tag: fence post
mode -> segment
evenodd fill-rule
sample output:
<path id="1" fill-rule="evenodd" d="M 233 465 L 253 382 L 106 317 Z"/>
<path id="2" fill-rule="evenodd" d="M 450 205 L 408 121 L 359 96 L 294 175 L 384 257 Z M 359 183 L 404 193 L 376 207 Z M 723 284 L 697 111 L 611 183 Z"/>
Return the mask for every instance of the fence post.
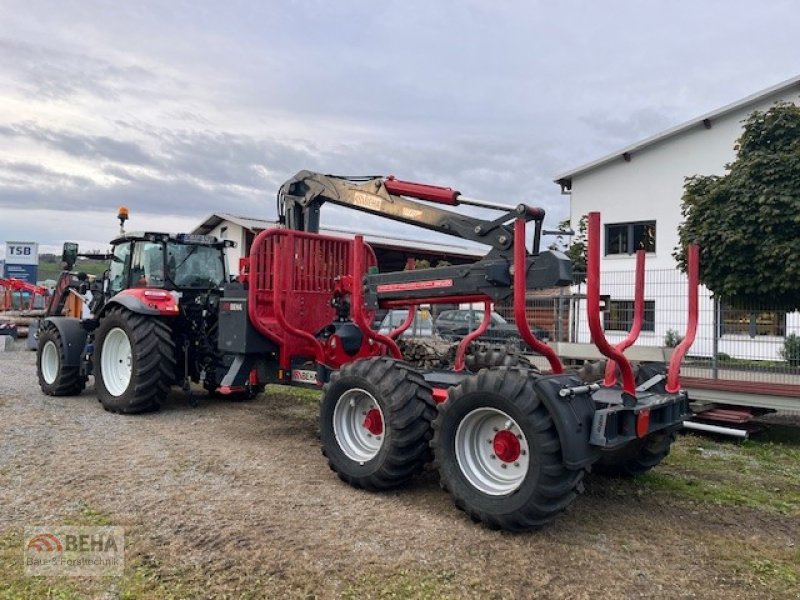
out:
<path id="1" fill-rule="evenodd" d="M 563 341 L 562 338 L 562 321 L 563 317 L 564 297 L 564 288 L 559 286 L 559 296 L 557 302 L 556 320 L 554 333 L 555 341 L 559 342 Z"/>
<path id="2" fill-rule="evenodd" d="M 712 354 L 712 379 L 719 379 L 719 339 L 721 328 L 721 320 L 720 299 L 716 295 L 713 299 L 713 321 Z"/>

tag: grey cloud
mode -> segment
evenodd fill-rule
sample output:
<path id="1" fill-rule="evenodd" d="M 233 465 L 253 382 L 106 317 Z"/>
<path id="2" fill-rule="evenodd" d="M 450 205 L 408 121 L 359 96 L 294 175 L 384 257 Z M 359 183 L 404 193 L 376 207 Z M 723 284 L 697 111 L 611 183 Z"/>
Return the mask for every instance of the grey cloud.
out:
<path id="1" fill-rule="evenodd" d="M 280 183 L 301 169 L 347 174 L 395 175 L 428 183 L 458 187 L 464 194 L 512 204 L 522 202 L 543 205 L 555 215 L 564 215 L 566 207 L 557 196 L 553 199 L 555 188 L 543 174 L 550 172 L 555 159 L 532 144 L 475 138 L 441 141 L 436 143 L 376 142 L 348 143 L 324 149 L 309 141 L 292 144 L 273 139 L 222 132 L 158 129 L 136 126 L 139 134 L 150 136 L 144 142 L 159 149 L 148 154 L 136 143 L 49 129 L 35 124 L 25 123 L 0 128 L 0 134 L 25 137 L 87 161 L 115 179 L 113 183 L 96 184 L 84 179 L 77 191 L 74 182 L 65 181 L 58 194 L 42 193 L 59 182 L 39 180 L 32 176 L 25 179 L 27 187 L 21 189 L 18 181 L 11 187 L 0 180 L 0 205 L 52 208 L 63 206 L 64 200 L 77 201 L 85 208 L 100 209 L 126 202 L 145 212 L 200 216 L 213 211 L 226 211 L 263 217 L 275 215 L 273 198 Z M 325 209 L 331 224 L 345 225 L 353 219 L 341 211 Z M 386 227 L 387 223 L 373 220 L 375 228 Z"/>
<path id="2" fill-rule="evenodd" d="M 91 186 L 93 182 L 87 178 L 53 170 L 41 164 L 19 161 L 0 160 L 0 187 L 25 187 L 29 186 L 42 187 L 64 186 L 77 187 Z"/>
<path id="3" fill-rule="evenodd" d="M 16 80 L 19 87 L 29 97 L 63 100 L 82 92 L 88 93 L 106 100 L 118 100 L 121 94 L 134 90 L 143 83 L 155 81 L 156 75 L 138 65 L 120 65 L 78 52 L 32 44 L 12 39 L 0 39 L 0 68 Z"/>
<path id="4" fill-rule="evenodd" d="M 31 122 L 0 126 L 0 136 L 25 138 L 70 155 L 90 159 L 102 159 L 127 164 L 150 165 L 154 164 L 151 156 L 136 143 L 118 140 L 108 136 L 95 136 L 43 127 Z"/>
<path id="5" fill-rule="evenodd" d="M 602 143 L 612 149 L 633 143 L 641 139 L 648 137 L 676 124 L 675 110 L 668 107 L 654 108 L 649 107 L 636 110 L 622 112 L 618 114 L 596 111 L 581 117 L 581 121 L 586 124 Z"/>

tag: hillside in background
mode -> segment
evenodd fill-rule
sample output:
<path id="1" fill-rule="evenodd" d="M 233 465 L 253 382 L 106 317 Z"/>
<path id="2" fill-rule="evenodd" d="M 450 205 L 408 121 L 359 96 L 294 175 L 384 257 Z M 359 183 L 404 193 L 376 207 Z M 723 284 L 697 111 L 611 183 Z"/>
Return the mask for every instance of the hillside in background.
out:
<path id="1" fill-rule="evenodd" d="M 57 280 L 61 272 L 61 257 L 54 254 L 39 254 L 38 282 L 50 279 Z M 91 275 L 101 276 L 107 267 L 107 261 L 94 260 L 88 259 L 79 259 L 76 264 L 74 270 L 84 272 Z"/>

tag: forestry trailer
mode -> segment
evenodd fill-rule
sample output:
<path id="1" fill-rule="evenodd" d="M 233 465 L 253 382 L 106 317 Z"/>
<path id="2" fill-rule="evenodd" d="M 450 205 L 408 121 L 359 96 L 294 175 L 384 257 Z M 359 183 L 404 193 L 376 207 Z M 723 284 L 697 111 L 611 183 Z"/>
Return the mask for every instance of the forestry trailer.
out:
<path id="1" fill-rule="evenodd" d="M 687 394 L 680 389 L 679 366 L 694 338 L 697 322 L 698 248 L 689 248 L 689 325 L 669 364 L 643 364 L 635 371 L 622 352 L 637 338 L 643 320 L 644 253 L 638 254 L 633 331 L 616 347 L 607 342 L 600 323 L 599 213 L 589 215 L 587 316 L 594 343 L 609 360 L 602 381 L 586 381 L 566 371 L 553 349 L 532 335 L 524 305 L 528 290 L 571 284 L 571 263 L 564 254 L 540 248 L 544 210 L 523 205 L 509 207 L 467 198 L 452 189 L 401 181 L 391 177 L 345 178 L 302 171 L 282 186 L 277 197 L 281 226 L 260 232 L 251 247 L 246 271 L 236 283 L 227 285 L 219 302 L 219 347 L 230 365 L 220 383 L 222 392 L 270 383 L 324 386 L 320 409 L 321 446 L 331 468 L 348 484 L 370 490 L 383 490 L 406 483 L 433 460 L 445 489 L 453 496 L 456 506 L 487 526 L 515 531 L 537 528 L 564 511 L 582 489 L 583 476 L 594 464 L 605 471 L 638 474 L 661 462 L 689 410 Z M 320 207 L 327 202 L 488 245 L 486 257 L 472 264 L 390 273 L 377 273 L 375 255 L 360 235 L 350 240 L 318 234 Z M 453 368 L 420 370 L 403 361 L 396 340 L 411 323 L 418 304 L 483 302 L 484 322 L 459 343 Z M 465 369 L 466 349 L 488 328 L 493 302 L 512 302 L 520 338 L 550 363 L 547 375 L 503 353 L 490 353 L 477 373 Z M 370 328 L 375 310 L 408 308 L 407 322 L 386 336 Z M 411 199 L 452 206 L 467 204 L 498 210 L 496 220 L 482 220 Z M 120 346 L 127 344 L 121 320 L 101 325 L 98 342 L 115 332 Z M 169 316 L 153 314 L 152 345 L 166 331 Z M 139 378 L 137 360 L 149 365 L 148 357 L 133 355 L 133 367 L 121 363 L 119 368 Z M 159 370 L 152 369 L 144 386 L 163 385 Z M 526 241 L 526 227 L 534 223 L 530 246 Z"/>
<path id="2" fill-rule="evenodd" d="M 636 340 L 644 317 L 644 252 L 637 254 L 633 331 L 615 347 L 607 342 L 600 323 L 599 213 L 589 214 L 587 317 L 593 341 L 608 360 L 602 381 L 588 381 L 566 371 L 554 350 L 533 335 L 525 309 L 527 290 L 571 284 L 571 263 L 564 254 L 539 248 L 545 211 L 522 204 L 510 207 L 467 198 L 452 189 L 379 177 L 345 178 L 302 171 L 282 186 L 277 196 L 280 225 L 257 234 L 237 282 L 227 282 L 223 254 L 226 244 L 210 237 L 156 233 L 122 234 L 112 242 L 109 269 L 98 282 L 72 270 L 78 255 L 75 244 L 65 244 L 65 268 L 40 327 L 37 363 L 40 385 L 46 394 L 79 394 L 92 374 L 102 406 L 114 412 L 135 413 L 157 408 L 174 384 L 189 390 L 193 381 L 213 392 L 251 397 L 269 383 L 323 387 L 320 409 L 321 451 L 339 477 L 355 487 L 378 491 L 403 485 L 432 461 L 457 507 L 490 527 L 518 531 L 536 528 L 557 517 L 576 497 L 589 468 L 638 475 L 662 461 L 689 410 L 687 394 L 680 389 L 679 367 L 696 334 L 699 249 L 689 248 L 688 330 L 668 364 L 631 365 L 622 352 Z M 375 255 L 360 235 L 351 240 L 318 234 L 320 209 L 327 202 L 480 243 L 490 248 L 485 257 L 472 264 L 390 273 L 378 273 Z M 419 369 L 403 361 L 396 339 L 411 325 L 417 305 L 464 302 L 484 304 L 483 323 L 459 343 L 452 368 Z M 468 348 L 487 330 L 495 302 L 512 302 L 520 339 L 549 362 L 550 373 L 541 373 L 517 356 L 495 351 L 472 356 L 472 371 L 466 368 Z M 377 309 L 407 309 L 407 322 L 385 335 L 371 328 Z M 473 205 L 497 210 L 497 219 L 485 220 L 430 205 Z M 534 223 L 530 245 L 526 244 L 528 223 Z"/>

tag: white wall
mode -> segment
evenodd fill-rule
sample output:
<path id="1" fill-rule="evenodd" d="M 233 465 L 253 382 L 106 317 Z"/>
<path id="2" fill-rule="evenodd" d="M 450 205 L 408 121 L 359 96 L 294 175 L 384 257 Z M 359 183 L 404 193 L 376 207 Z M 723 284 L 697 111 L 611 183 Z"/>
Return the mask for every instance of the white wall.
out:
<path id="1" fill-rule="evenodd" d="M 779 100 L 798 101 L 797 89 L 766 97 L 756 104 L 713 120 L 711 129 L 707 129 L 700 123 L 694 128 L 632 153 L 630 162 L 624 161 L 622 157 L 588 172 L 579 174 L 572 178 L 571 211 L 571 226 L 577 231 L 580 218 L 591 211 L 601 211 L 601 253 L 605 248 L 605 224 L 656 220 L 656 251 L 647 255 L 646 267 L 648 271 L 677 268 L 671 253 L 678 243 L 678 226 L 681 221 L 681 201 L 685 176 L 724 174 L 724 166 L 735 158 L 734 145 L 742 131 L 742 121 L 754 110 L 765 110 Z M 676 328 L 675 306 L 667 318 L 656 301 L 655 332 L 641 334 L 640 343 L 648 345 L 660 345 L 668 328 Z M 633 271 L 635 262 L 633 256 L 602 256 L 601 271 Z M 778 359 L 777 351 L 782 345 L 782 338 L 759 338 L 758 353 L 763 359 Z M 646 300 L 675 294 L 673 285 L 668 289 L 653 281 L 646 287 Z M 800 315 L 787 315 L 787 333 L 800 333 Z M 701 343 L 693 347 L 693 353 L 711 355 L 711 350 Z M 615 290 L 612 299 L 633 299 L 633 287 L 626 297 Z M 701 329 L 713 330 L 713 325 L 701 314 Z M 720 345 L 720 352 L 727 352 L 728 340 L 724 337 Z M 584 314 L 580 329 L 588 340 Z M 709 298 L 708 292 L 703 290 L 700 298 Z M 623 335 L 609 334 L 612 340 Z M 601 294 L 611 293 L 601 286 Z M 683 328 L 685 320 L 680 319 L 679 325 Z"/>
<path id="2" fill-rule="evenodd" d="M 245 231 L 243 227 L 228 221 L 225 221 L 207 233 L 220 239 L 227 239 L 236 242 L 236 247 L 232 248 L 228 248 L 225 250 L 227 262 L 227 274 L 238 275 L 239 269 L 239 259 L 245 254 Z M 221 229 L 228 228 L 223 232 Z"/>

